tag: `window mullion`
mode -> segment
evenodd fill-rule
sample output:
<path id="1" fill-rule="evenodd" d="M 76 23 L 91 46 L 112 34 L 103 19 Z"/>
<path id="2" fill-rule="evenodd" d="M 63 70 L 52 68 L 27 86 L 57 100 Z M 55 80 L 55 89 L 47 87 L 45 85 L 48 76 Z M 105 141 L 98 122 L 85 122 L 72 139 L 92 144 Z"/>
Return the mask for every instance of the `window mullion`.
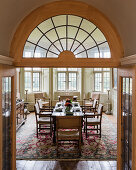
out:
<path id="1" fill-rule="evenodd" d="M 69 91 L 69 73 L 70 72 L 66 71 L 66 91 Z"/>
<path id="2" fill-rule="evenodd" d="M 31 83 L 32 93 L 33 91 L 33 71 L 31 71 Z"/>
<path id="3" fill-rule="evenodd" d="M 104 73 L 102 68 L 102 87 L 101 91 L 104 92 Z"/>

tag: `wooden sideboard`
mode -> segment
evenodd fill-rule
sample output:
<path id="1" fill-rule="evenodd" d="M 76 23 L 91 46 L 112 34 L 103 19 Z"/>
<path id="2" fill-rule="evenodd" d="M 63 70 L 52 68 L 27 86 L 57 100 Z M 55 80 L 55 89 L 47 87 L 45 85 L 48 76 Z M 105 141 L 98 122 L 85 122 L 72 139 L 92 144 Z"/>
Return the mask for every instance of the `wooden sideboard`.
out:
<path id="1" fill-rule="evenodd" d="M 18 130 L 23 123 L 24 125 L 26 118 L 24 112 L 24 101 L 18 101 L 16 104 L 16 130 Z"/>

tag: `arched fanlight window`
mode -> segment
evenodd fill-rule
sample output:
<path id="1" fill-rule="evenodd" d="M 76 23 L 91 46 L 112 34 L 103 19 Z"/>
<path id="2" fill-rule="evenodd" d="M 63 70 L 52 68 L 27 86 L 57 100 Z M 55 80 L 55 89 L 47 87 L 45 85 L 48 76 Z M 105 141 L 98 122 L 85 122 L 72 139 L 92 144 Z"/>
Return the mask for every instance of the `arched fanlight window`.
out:
<path id="1" fill-rule="evenodd" d="M 109 58 L 111 57 L 110 53 L 110 49 L 107 41 L 104 35 L 103 34 L 94 24 L 87 20 L 81 17 L 72 15 L 58 15 L 60 16 L 55 16 L 50 18 L 46 20 L 40 24 L 32 31 L 27 40 L 25 44 L 23 54 L 23 58 L 58 58 L 59 54 L 63 51 L 67 50 L 73 52 L 76 58 Z"/>

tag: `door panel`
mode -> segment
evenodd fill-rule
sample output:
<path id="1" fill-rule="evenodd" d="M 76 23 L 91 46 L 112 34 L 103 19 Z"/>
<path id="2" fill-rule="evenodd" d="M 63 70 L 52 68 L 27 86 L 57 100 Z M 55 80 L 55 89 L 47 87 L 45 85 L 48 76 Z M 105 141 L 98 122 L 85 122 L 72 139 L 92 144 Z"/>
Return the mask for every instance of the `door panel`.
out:
<path id="1" fill-rule="evenodd" d="M 7 170 L 11 169 L 11 158 L 12 154 L 11 147 L 12 140 L 11 131 L 12 127 L 11 126 L 11 77 L 3 77 L 2 80 L 2 126 L 3 124 L 2 129 L 2 140 L 3 138 L 2 147 L 2 169 Z"/>
<path id="2" fill-rule="evenodd" d="M 0 170 L 15 170 L 16 168 L 16 117 L 15 113 L 16 107 L 16 71 L 14 66 L 12 66 L 0 64 L 0 114 L 0 156 Z"/>
<path id="3" fill-rule="evenodd" d="M 123 170 L 131 170 L 132 168 L 132 78 L 128 78 L 124 77 L 122 79 L 122 127 L 123 125 L 122 132 L 122 150 Z"/>

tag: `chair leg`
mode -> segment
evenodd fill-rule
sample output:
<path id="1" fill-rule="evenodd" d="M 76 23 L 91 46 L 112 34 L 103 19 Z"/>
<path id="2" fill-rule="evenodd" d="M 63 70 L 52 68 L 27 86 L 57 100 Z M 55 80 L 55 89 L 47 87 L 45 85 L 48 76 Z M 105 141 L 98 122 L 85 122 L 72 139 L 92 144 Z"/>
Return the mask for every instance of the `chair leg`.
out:
<path id="1" fill-rule="evenodd" d="M 36 125 L 37 137 L 38 139 L 38 125 Z"/>
<path id="2" fill-rule="evenodd" d="M 98 132 L 98 124 L 97 126 L 97 134 Z"/>
<path id="3" fill-rule="evenodd" d="M 86 139 L 87 137 L 87 121 L 85 125 L 86 127 Z"/>
<path id="4" fill-rule="evenodd" d="M 101 123 L 100 125 L 100 139 L 101 137 Z"/>
<path id="5" fill-rule="evenodd" d="M 58 151 L 58 139 L 57 141 L 57 150 L 56 148 L 57 154 L 57 158 L 59 156 Z"/>
<path id="6" fill-rule="evenodd" d="M 85 121 L 84 123 L 84 134 L 85 132 Z"/>
<path id="7" fill-rule="evenodd" d="M 40 128 L 41 128 L 41 124 L 39 124 L 39 131 L 39 133 L 41 129 Z"/>
<path id="8" fill-rule="evenodd" d="M 78 141 L 79 147 L 79 156 L 81 156 L 81 141 L 80 140 Z"/>
<path id="9" fill-rule="evenodd" d="M 52 125 L 50 123 L 50 137 L 52 137 Z"/>

